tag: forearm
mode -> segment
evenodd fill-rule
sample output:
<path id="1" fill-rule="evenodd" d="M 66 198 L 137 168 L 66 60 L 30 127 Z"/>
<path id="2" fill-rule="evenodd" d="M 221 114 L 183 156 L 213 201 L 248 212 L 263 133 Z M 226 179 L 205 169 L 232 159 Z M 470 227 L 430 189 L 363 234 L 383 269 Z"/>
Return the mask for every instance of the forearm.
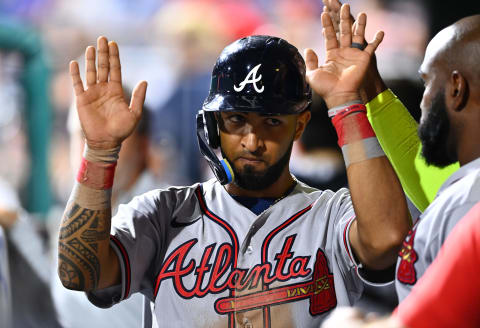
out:
<path id="1" fill-rule="evenodd" d="M 361 87 L 360 92 L 363 101 L 367 106 L 369 119 L 382 147 L 397 173 L 405 193 L 419 210 L 423 212 L 433 200 L 440 186 L 452 173 L 458 169 L 458 163 L 442 169 L 427 165 L 421 155 L 421 145 L 417 133 L 417 123 L 399 100 L 388 89 L 378 71 L 375 58 L 373 57 Z"/>
<path id="2" fill-rule="evenodd" d="M 367 105 L 367 112 L 369 120 L 386 155 L 389 159 L 397 174 L 405 192 L 410 199 L 420 211 L 424 211 L 428 205 L 432 202 L 440 186 L 452 173 L 458 169 L 458 163 L 441 169 L 436 167 L 427 165 L 421 155 L 421 146 L 417 131 L 417 123 L 400 101 L 389 89 L 375 96 Z"/>
<path id="3" fill-rule="evenodd" d="M 105 177 L 113 173 L 104 172 L 110 166 L 115 164 L 98 162 L 92 166 L 88 166 L 85 170 L 80 172 L 63 216 L 60 229 L 58 247 L 58 274 L 64 286 L 70 289 L 87 291 L 104 288 L 120 283 L 120 276 L 118 260 L 110 245 L 111 207 L 110 201 L 111 197 L 111 185 L 104 185 Z"/>
<path id="4" fill-rule="evenodd" d="M 366 74 L 359 91 L 362 100 L 365 105 L 378 95 L 387 89 L 386 85 L 378 71 L 377 67 L 376 58 L 377 57 L 373 56 Z"/>
<path id="5" fill-rule="evenodd" d="M 347 169 L 348 180 L 357 220 L 355 220 L 350 231 L 350 240 L 359 261 L 371 269 L 385 269 L 395 263 L 400 246 L 411 226 L 411 221 L 404 195 L 397 177 L 387 158 L 383 156 L 352 164 Z"/>
<path id="6" fill-rule="evenodd" d="M 405 198 L 399 182 L 392 167 L 380 147 L 373 131 L 368 122 L 363 105 L 352 105 L 337 112 L 333 109 L 329 110 L 330 115 L 335 115 L 332 121 L 336 129 L 346 164 L 349 184 L 356 215 L 356 219 L 351 228 L 349 237 L 355 253 L 361 262 L 371 269 L 383 269 L 392 265 L 396 258 L 396 254 L 405 236 L 410 228 L 411 223 Z"/>

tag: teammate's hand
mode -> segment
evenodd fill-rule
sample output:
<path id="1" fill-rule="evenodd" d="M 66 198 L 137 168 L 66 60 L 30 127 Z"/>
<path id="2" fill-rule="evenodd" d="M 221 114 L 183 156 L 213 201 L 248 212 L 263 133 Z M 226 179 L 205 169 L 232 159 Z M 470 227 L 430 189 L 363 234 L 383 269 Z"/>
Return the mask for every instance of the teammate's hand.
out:
<path id="1" fill-rule="evenodd" d="M 361 97 L 363 102 L 366 103 L 370 101 L 380 93 L 384 91 L 387 87 L 379 73 L 375 54 L 373 54 L 370 60 L 370 64 L 368 68 L 365 76 L 359 89 Z M 323 3 L 324 3 L 323 12 L 328 13 L 332 21 L 333 26 L 338 40 L 340 36 L 340 26 L 339 28 L 340 20 L 340 12 L 342 4 L 339 0 L 324 0 Z M 351 22 L 355 22 L 355 18 L 350 13 L 350 18 Z M 366 44 L 365 38 L 360 44 Z"/>
<path id="2" fill-rule="evenodd" d="M 360 99 L 359 92 L 359 88 L 366 73 L 371 57 L 383 38 L 384 34 L 382 31 L 376 33 L 374 40 L 366 46 L 363 51 L 356 48 L 351 48 L 352 42 L 363 44 L 366 24 L 366 14 L 362 13 L 358 15 L 357 20 L 352 28 L 350 17 L 350 9 L 348 3 L 341 6 L 340 15 L 340 36 L 338 41 L 331 18 L 327 12 L 322 13 L 322 22 L 326 53 L 324 65 L 318 67 L 318 57 L 312 49 L 307 49 L 305 54 L 307 73 L 307 80 L 314 91 L 323 97 L 328 107 L 331 108 L 345 103 L 354 100 Z"/>
<path id="3" fill-rule="evenodd" d="M 141 116 L 147 85 L 146 81 L 139 82 L 133 91 L 130 105 L 125 102 L 121 79 L 121 68 L 117 43 L 112 41 L 108 42 L 106 38 L 102 36 L 97 39 L 98 59 L 98 71 L 95 64 L 95 48 L 91 46 L 87 47 L 85 55 L 86 67 L 86 83 L 87 89 L 85 90 L 80 76 L 78 63 L 74 60 L 70 64 L 70 73 L 73 84 L 79 117 L 88 146 L 93 149 L 110 149 L 116 147 L 134 131 L 135 127 Z"/>
<path id="4" fill-rule="evenodd" d="M 328 13 L 332 21 L 333 26 L 335 31 L 337 35 L 337 39 L 339 38 L 340 28 L 340 13 L 342 5 L 342 3 L 338 0 L 324 0 L 323 3 L 324 4 L 323 11 L 324 12 Z M 353 21 L 354 23 L 355 19 L 350 12 L 350 19 L 352 23 Z"/>

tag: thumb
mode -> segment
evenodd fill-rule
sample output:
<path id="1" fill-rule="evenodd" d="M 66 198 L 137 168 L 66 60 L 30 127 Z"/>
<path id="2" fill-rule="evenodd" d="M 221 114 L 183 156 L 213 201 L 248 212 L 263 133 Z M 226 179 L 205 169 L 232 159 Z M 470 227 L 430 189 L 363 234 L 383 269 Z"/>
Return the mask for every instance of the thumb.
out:
<path id="1" fill-rule="evenodd" d="M 133 91 L 130 103 L 130 108 L 129 106 L 130 111 L 134 112 L 136 116 L 140 116 L 142 112 L 143 105 L 145 100 L 147 87 L 147 82 L 145 81 L 140 81 L 136 86 Z"/>
<path id="2" fill-rule="evenodd" d="M 312 49 L 308 48 L 304 50 L 305 61 L 307 70 L 308 71 L 314 70 L 318 68 L 318 57 L 314 51 Z"/>

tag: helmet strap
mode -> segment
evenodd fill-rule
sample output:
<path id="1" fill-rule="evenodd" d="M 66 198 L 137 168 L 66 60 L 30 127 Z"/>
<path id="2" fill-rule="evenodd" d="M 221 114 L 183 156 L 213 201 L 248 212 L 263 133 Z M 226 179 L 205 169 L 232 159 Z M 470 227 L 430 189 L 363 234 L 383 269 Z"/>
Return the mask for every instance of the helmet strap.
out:
<path id="1" fill-rule="evenodd" d="M 196 117 L 197 121 L 197 138 L 200 151 L 210 167 L 218 181 L 223 185 L 230 183 L 234 180 L 234 173 L 227 159 L 219 159 L 213 149 L 218 148 L 219 146 L 219 138 L 217 130 L 217 123 L 213 124 L 206 124 L 206 117 L 213 118 L 214 120 L 214 113 L 204 111 L 200 110 Z M 210 143 L 211 139 L 214 134 L 218 140 L 218 144 L 214 148 Z"/>

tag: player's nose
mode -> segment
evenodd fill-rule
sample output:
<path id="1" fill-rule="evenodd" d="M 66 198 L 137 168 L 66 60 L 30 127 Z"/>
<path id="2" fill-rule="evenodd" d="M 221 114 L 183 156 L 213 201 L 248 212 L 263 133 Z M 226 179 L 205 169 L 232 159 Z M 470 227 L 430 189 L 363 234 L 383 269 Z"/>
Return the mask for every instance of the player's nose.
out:
<path id="1" fill-rule="evenodd" d="M 249 125 L 245 130 L 246 130 L 243 138 L 242 139 L 242 147 L 251 153 L 255 153 L 264 150 L 265 144 L 262 137 L 261 136 L 258 132 L 253 126 Z"/>

